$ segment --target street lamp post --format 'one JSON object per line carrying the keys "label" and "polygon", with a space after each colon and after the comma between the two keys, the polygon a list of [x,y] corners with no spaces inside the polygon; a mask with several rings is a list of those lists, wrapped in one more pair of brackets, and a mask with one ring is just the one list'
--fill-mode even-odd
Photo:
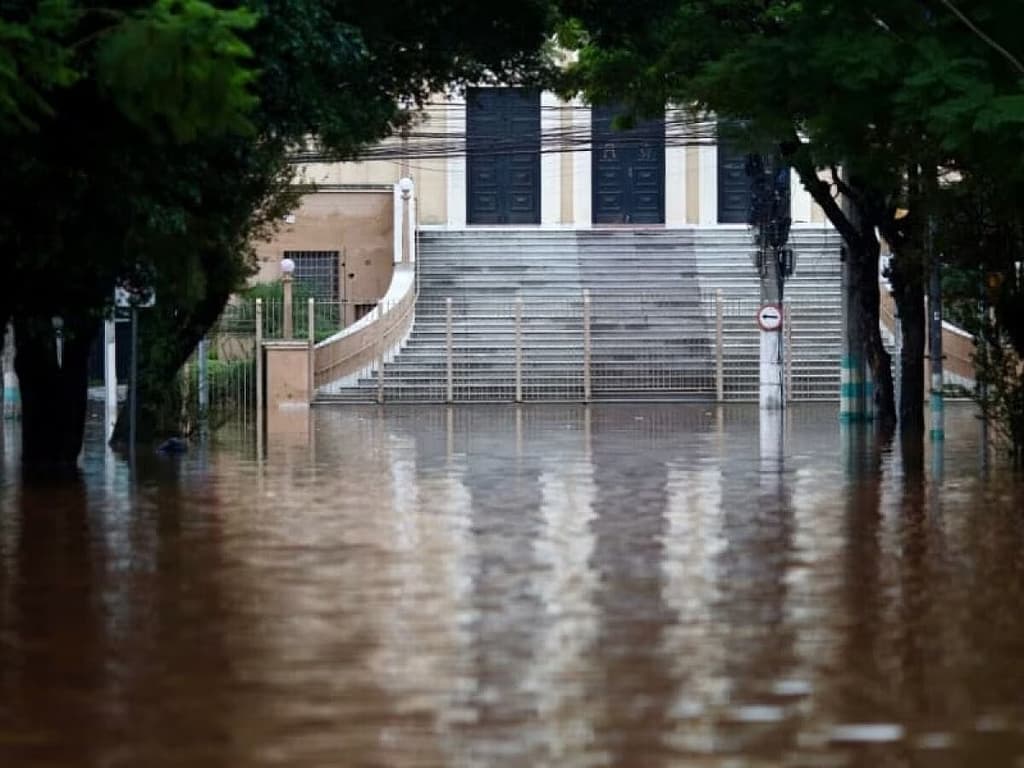
{"label": "street lamp post", "polygon": [[415,210],[414,206],[415,200],[413,196],[414,188],[414,183],[410,177],[403,177],[397,182],[398,198],[396,202],[400,207],[396,220],[398,224],[398,251],[395,255],[397,259],[396,263],[409,263],[414,261],[413,251],[414,247],[413,230],[415,222]]}
{"label": "street lamp post", "polygon": [[293,339],[293,290],[292,286],[295,263],[292,259],[286,257],[281,260],[280,265],[283,288],[283,305],[282,309],[283,315],[283,339]]}

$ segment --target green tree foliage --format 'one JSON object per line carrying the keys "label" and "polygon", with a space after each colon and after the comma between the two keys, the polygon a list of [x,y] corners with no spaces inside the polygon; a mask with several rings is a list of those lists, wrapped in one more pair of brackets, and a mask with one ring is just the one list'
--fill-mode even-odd
{"label": "green tree foliage", "polygon": [[1024,296],[1024,185],[1010,162],[1004,165],[1001,173],[966,172],[940,192],[941,213],[938,231],[939,243],[948,258],[944,298],[960,324],[975,335],[978,351],[974,362],[977,381],[976,397],[984,414],[1002,434],[1018,459],[1024,456],[1024,314],[1020,310]]}
{"label": "green tree foliage", "polygon": [[[194,0],[136,0],[112,9],[87,2],[68,4],[69,22],[49,30],[46,42],[66,69],[33,85],[33,99],[15,94],[6,123],[17,126],[2,147],[0,232],[7,276],[0,286],[0,323],[15,320],[24,404],[25,461],[35,464],[73,464],[81,441],[87,349],[118,282],[149,283],[157,287],[158,308],[144,313],[140,402],[154,402],[253,267],[251,242],[268,234],[297,198],[288,155],[311,142],[331,157],[350,158],[367,143],[388,135],[408,118],[402,104],[421,102],[442,84],[490,78],[513,80],[543,70],[543,52],[552,17],[547,1],[531,0],[496,9],[466,0],[443,4],[248,0],[236,8]],[[43,6],[30,0],[10,0],[4,7],[4,25],[28,28]],[[53,328],[54,317],[62,318],[65,340],[64,366],[57,367]],[[15,59],[21,71],[36,71],[33,45]]]}
{"label": "green tree foliage", "polygon": [[[619,5],[598,0],[565,0],[565,42],[580,51],[564,87],[600,101],[622,99],[641,112],[658,112],[667,101],[743,122],[751,149],[780,149],[799,173],[803,183],[845,239],[858,276],[860,323],[868,342],[866,352],[882,394],[883,418],[891,408],[890,362],[877,332],[878,302],[876,275],[880,234],[895,250],[893,284],[904,321],[905,353],[903,419],[916,429],[922,427],[922,391],[906,384],[922,381],[924,238],[928,216],[937,212],[939,169],[968,167],[984,157],[1019,165],[1020,122],[1024,105],[1020,69],[992,37],[1020,27],[1024,11],[1014,0],[964,0],[960,2],[900,0],[642,0],[623,15]],[[895,214],[900,207],[912,211],[903,220]],[[848,170],[844,179],[835,171],[840,165]]]}
{"label": "green tree foliage", "polygon": [[256,25],[259,16],[245,7],[231,10],[219,9],[201,0],[159,0],[155,4],[129,14],[107,34],[97,53],[96,74],[103,95],[111,100],[123,116],[154,133],[154,138],[167,137],[179,143],[192,141],[199,137],[228,133],[249,134],[255,129],[247,117],[257,101],[249,89],[257,74],[246,65],[252,57],[252,49],[238,36]]}
{"label": "green tree foliage", "polygon": [[36,127],[38,118],[53,113],[46,98],[52,89],[69,86],[76,79],[77,73],[72,64],[72,52],[62,40],[76,19],[76,14],[68,0],[47,0],[32,7],[16,8],[17,12],[10,12],[5,5],[3,15],[0,19],[0,136]]}

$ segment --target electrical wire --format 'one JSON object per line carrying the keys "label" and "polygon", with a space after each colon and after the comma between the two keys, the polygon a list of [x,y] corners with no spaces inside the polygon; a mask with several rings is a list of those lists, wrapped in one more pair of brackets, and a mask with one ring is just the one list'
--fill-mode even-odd
{"label": "electrical wire", "polygon": [[[471,147],[467,130],[443,131],[430,130],[429,119],[430,112],[465,110],[465,103],[445,103],[426,107],[426,118],[421,123],[363,149],[353,158],[339,158],[314,147],[294,152],[289,159],[296,164],[345,160],[369,161],[376,160],[442,159],[464,156],[469,152],[475,157],[571,153],[594,150],[594,125],[556,125],[536,131],[521,132],[514,136],[474,133]],[[643,121],[633,128],[619,131],[608,128],[601,131],[600,140],[614,143],[615,149],[648,146],[653,142],[672,148],[713,145],[718,142],[717,122],[671,111],[664,121]],[[541,106],[541,112],[556,112],[561,115],[579,113],[590,114],[590,108],[571,105]]]}

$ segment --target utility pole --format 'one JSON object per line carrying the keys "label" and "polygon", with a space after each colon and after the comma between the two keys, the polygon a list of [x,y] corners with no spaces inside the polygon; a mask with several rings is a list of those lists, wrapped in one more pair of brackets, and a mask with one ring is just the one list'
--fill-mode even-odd
{"label": "utility pole", "polygon": [[784,362],[786,353],[783,334],[783,313],[784,281],[793,271],[792,251],[786,248],[791,223],[789,183],[790,174],[787,166],[772,170],[770,161],[758,155],[749,155],[746,170],[751,186],[751,206],[747,222],[756,228],[757,248],[756,266],[759,274],[761,304],[758,314],[760,360],[759,375],[759,403],[762,411],[778,411],[784,408],[786,397],[784,390]]}
{"label": "utility pole", "polygon": [[941,258],[935,251],[934,242],[935,223],[933,216],[929,214],[927,237],[927,248],[930,272],[928,305],[929,309],[929,345],[931,360],[931,384],[930,401],[931,423],[930,437],[934,441],[944,441],[943,349],[942,340],[943,323],[942,319]]}
{"label": "utility pole", "polygon": [[105,395],[105,442],[109,443],[117,420],[118,401],[117,390],[118,386],[116,362],[116,328],[115,319],[113,315],[104,321],[104,373]]}

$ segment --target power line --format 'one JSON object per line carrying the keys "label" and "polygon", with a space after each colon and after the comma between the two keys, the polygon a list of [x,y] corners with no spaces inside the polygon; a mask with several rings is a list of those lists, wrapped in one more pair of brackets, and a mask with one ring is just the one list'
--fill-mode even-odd
{"label": "power line", "polygon": [[[470,153],[475,157],[491,157],[515,155],[560,154],[594,150],[593,126],[555,126],[545,130],[522,132],[514,137],[474,135],[472,149],[469,145],[469,134],[464,131],[455,132],[412,129],[365,148],[355,158],[343,158],[360,161],[423,159],[444,159],[464,156]],[[710,146],[718,142],[717,122],[676,116],[658,123],[656,128],[647,122],[636,128],[610,132],[605,138],[617,148],[640,147],[663,143],[666,148]],[[334,162],[340,159],[314,148],[293,153],[291,160],[295,163]],[[550,108],[578,110],[585,108],[567,106]]]}

